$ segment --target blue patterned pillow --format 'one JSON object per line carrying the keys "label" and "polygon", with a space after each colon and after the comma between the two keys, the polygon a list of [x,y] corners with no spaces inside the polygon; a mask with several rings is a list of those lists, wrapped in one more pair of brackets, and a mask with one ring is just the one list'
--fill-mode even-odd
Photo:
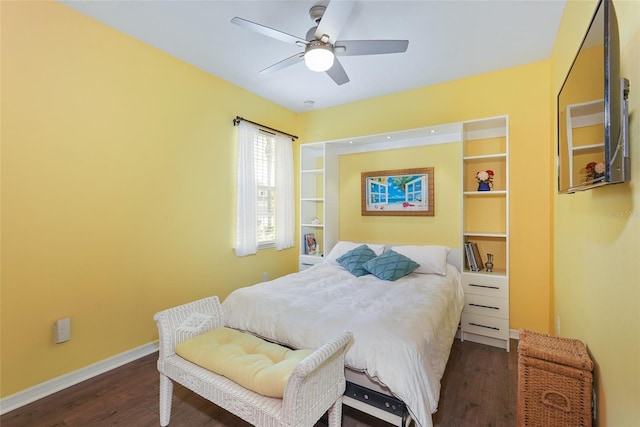
{"label": "blue patterned pillow", "polygon": [[359,277],[370,273],[362,267],[366,262],[376,257],[375,252],[366,245],[363,244],[347,252],[335,260],[341,265],[355,276]]}
{"label": "blue patterned pillow", "polygon": [[392,250],[389,250],[381,255],[368,261],[364,265],[364,269],[365,269],[380,279],[385,280],[394,281],[410,273],[419,267],[419,264],[407,257]]}

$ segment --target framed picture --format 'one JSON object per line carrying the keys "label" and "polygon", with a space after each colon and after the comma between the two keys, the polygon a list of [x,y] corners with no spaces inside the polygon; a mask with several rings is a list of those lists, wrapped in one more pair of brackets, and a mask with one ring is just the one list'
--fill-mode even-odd
{"label": "framed picture", "polygon": [[434,216],[434,167],[370,172],[361,172],[361,215],[366,216]]}
{"label": "framed picture", "polygon": [[304,234],[305,254],[314,255],[315,255],[317,251],[317,242],[314,233]]}

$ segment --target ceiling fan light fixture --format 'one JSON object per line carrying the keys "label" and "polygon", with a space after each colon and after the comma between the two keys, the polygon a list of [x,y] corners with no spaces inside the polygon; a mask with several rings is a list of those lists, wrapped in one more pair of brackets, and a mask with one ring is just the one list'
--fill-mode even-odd
{"label": "ceiling fan light fixture", "polygon": [[306,48],[304,58],[306,66],[312,71],[321,72],[327,71],[333,66],[334,60],[334,55],[332,47],[329,45],[316,40],[309,43],[308,47]]}

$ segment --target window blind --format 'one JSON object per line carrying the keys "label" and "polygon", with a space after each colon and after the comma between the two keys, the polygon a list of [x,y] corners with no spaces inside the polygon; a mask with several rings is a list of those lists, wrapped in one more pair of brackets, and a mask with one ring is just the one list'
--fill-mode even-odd
{"label": "window blind", "polygon": [[262,245],[274,243],[276,238],[276,184],[275,180],[276,172],[275,139],[272,135],[262,132],[258,132],[255,140],[254,153],[254,161],[257,197],[257,232],[258,244]]}

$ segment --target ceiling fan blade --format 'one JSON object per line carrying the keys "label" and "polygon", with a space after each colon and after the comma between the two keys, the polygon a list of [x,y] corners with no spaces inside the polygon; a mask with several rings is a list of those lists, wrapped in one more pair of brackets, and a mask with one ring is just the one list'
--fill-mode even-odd
{"label": "ceiling fan blade", "polygon": [[239,17],[235,17],[230,21],[235,24],[261,34],[287,43],[291,43],[303,46],[307,45],[308,42],[305,40],[296,36],[285,33],[281,31],[270,28],[260,24],[255,23]]}
{"label": "ceiling fan blade", "polygon": [[319,40],[321,39],[323,35],[327,35],[329,38],[328,42],[334,44],[338,37],[352,10],[354,3],[353,1],[333,0],[328,5],[319,23],[314,36]]}
{"label": "ceiling fan blade", "polygon": [[279,62],[272,65],[260,71],[260,74],[267,74],[287,67],[299,62],[303,60],[304,56],[304,52],[300,52]]}
{"label": "ceiling fan blade", "polygon": [[406,51],[408,47],[408,40],[340,40],[335,43],[334,52],[336,56],[345,56],[368,55],[383,54],[398,53],[402,53]]}
{"label": "ceiling fan blade", "polygon": [[346,83],[350,81],[344,69],[338,59],[334,57],[334,62],[332,67],[328,70],[326,72],[334,81],[337,85],[341,85]]}

